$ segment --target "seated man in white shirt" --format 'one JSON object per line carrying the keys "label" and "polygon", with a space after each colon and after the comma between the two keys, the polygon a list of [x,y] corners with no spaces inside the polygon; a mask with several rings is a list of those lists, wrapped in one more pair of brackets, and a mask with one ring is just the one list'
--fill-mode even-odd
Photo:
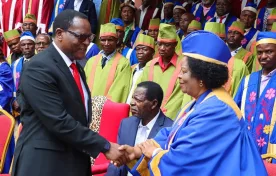
{"label": "seated man in white shirt", "polygon": [[[163,98],[163,91],[161,87],[157,83],[149,81],[145,81],[147,82],[142,82],[138,84],[136,88],[132,97],[131,106],[131,111],[133,116],[123,119],[120,126],[118,134],[117,142],[121,145],[126,144],[132,146],[136,145],[147,140],[147,139],[152,138],[164,127],[170,127],[173,122],[170,118],[166,117],[160,109]],[[106,176],[130,176],[131,174],[127,172],[127,170],[125,166],[118,168],[110,163]]]}

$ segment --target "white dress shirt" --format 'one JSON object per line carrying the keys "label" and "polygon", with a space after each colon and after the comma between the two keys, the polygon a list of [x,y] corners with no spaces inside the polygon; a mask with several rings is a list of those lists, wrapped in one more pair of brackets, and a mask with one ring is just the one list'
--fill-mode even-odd
{"label": "white dress shirt", "polygon": [[[229,14],[229,13],[223,16],[225,17],[222,19],[222,24],[224,24]],[[217,16],[216,18],[216,22],[219,23],[220,21],[220,17]]]}
{"label": "white dress shirt", "polygon": [[238,53],[241,48],[241,46],[235,50],[231,52],[231,56],[233,57],[234,56]]}
{"label": "white dress shirt", "polygon": [[83,0],[74,0],[74,9],[75,11],[79,11],[80,9],[81,3],[82,5]]}
{"label": "white dress shirt", "polygon": [[[75,63],[76,65],[76,61],[73,61],[73,62],[60,50],[54,42],[53,41],[53,45],[57,50],[58,52],[61,56],[66,64],[72,75],[73,77],[73,71],[70,67],[72,63]],[[80,75],[80,79],[82,88],[84,95],[85,105],[86,115],[87,120],[88,118],[88,93],[86,89],[83,81]]]}
{"label": "white dress shirt", "polygon": [[[157,114],[147,125],[143,126],[142,124],[142,120],[140,120],[140,122],[138,126],[138,129],[136,134],[135,145],[139,144],[147,140],[148,137],[160,113],[160,109],[159,112]],[[129,171],[127,175],[128,176],[132,176],[132,175]]]}
{"label": "white dress shirt", "polygon": [[133,76],[132,83],[129,95],[128,94],[127,102],[125,103],[130,104],[130,101],[131,103],[133,93],[136,87],[136,83],[139,77],[142,75],[143,71],[144,68],[140,68],[139,70],[139,64],[137,64],[135,68],[135,70]]}

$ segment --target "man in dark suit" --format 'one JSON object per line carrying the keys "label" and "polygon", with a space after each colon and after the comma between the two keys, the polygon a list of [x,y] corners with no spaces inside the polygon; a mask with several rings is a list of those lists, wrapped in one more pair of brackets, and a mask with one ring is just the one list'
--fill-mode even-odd
{"label": "man in dark suit", "polygon": [[96,158],[101,152],[105,155],[107,159],[115,159],[123,154],[118,151],[119,145],[109,142],[98,134],[88,128],[91,118],[91,101],[89,89],[86,83],[84,71],[76,61],[85,57],[86,50],[90,42],[91,30],[90,25],[85,15],[79,12],[71,10],[65,10],[58,15],[55,20],[53,26],[53,43],[45,50],[33,57],[31,61],[27,62],[24,66],[18,93],[18,101],[21,108],[21,121],[23,125],[22,131],[18,140],[14,156],[12,176],[91,176],[90,156]]}
{"label": "man in dark suit", "polygon": [[96,12],[95,5],[92,0],[66,0],[64,7],[64,10],[68,9],[72,9],[80,12],[86,15],[87,16],[91,26],[91,32],[95,34],[96,34],[97,24],[97,16]]}
{"label": "man in dark suit", "polygon": [[[133,146],[154,137],[163,127],[169,127],[172,125],[173,121],[169,118],[164,115],[160,109],[163,98],[163,93],[162,89],[159,84],[149,81],[145,81],[147,82],[142,82],[138,84],[136,90],[134,91],[132,100],[130,104],[131,106],[131,111],[133,116],[123,119],[120,126],[118,134],[118,143],[121,145],[125,144]],[[118,168],[110,163],[106,176],[127,176],[128,174],[127,170],[125,166]]]}

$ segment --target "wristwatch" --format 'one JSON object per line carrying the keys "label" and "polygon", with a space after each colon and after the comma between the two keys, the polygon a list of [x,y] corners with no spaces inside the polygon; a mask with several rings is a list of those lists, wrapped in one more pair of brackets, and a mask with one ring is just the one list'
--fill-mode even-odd
{"label": "wristwatch", "polygon": [[110,142],[107,141],[105,144],[103,150],[102,148],[102,153],[105,153],[109,151],[111,146]]}

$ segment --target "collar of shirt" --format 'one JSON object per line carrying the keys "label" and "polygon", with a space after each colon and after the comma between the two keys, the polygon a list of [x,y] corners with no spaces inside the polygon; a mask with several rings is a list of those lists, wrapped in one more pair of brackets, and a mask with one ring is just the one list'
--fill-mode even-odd
{"label": "collar of shirt", "polygon": [[77,63],[75,61],[73,62],[61,51],[55,43],[54,41],[53,44],[53,45],[56,49],[63,59],[67,66],[67,67],[71,68],[70,67],[72,63]]}
{"label": "collar of shirt", "polygon": [[242,47],[241,46],[235,50],[231,52],[231,56],[235,56],[239,51]]}
{"label": "collar of shirt", "polygon": [[229,15],[229,13],[220,17],[216,15],[216,22],[219,22],[220,20],[220,18],[222,18],[222,22],[225,23],[226,20]]}
{"label": "collar of shirt", "polygon": [[273,76],[276,72],[276,69],[272,70],[268,75],[262,75],[262,79],[265,78],[269,78]]}
{"label": "collar of shirt", "polygon": [[127,36],[128,36],[129,31],[133,29],[134,31],[134,23],[131,23],[131,24],[125,27],[125,33],[123,41],[125,41]]}
{"label": "collar of shirt", "polygon": [[81,3],[82,5],[83,0],[74,0],[74,10],[79,11],[80,9]]}
{"label": "collar of shirt", "polygon": [[28,58],[22,57],[24,58],[23,61],[23,62],[27,62],[30,61],[31,58]]}
{"label": "collar of shirt", "polygon": [[101,49],[100,54],[102,54],[103,57],[106,57],[108,61],[116,54],[116,50],[114,50],[114,52],[108,55],[105,54],[103,50],[102,51]]}
{"label": "collar of shirt", "polygon": [[160,113],[160,109],[159,112],[157,114],[147,125],[143,126],[142,124],[142,120],[140,120],[140,122],[138,126],[138,128],[147,127],[147,130],[151,131],[154,125],[157,120],[158,117]]}
{"label": "collar of shirt", "polygon": [[245,31],[244,35],[248,34],[248,33],[251,29],[253,27],[249,27],[251,28],[245,29]]}
{"label": "collar of shirt", "polygon": [[204,17],[207,13],[208,13],[212,6],[214,5],[215,1],[214,1],[212,5],[209,7],[205,7],[202,2],[201,5],[203,8]]}
{"label": "collar of shirt", "polygon": [[161,56],[159,57],[158,61],[159,65],[161,68],[163,72],[167,70],[170,66],[171,65],[173,65],[175,68],[177,64],[177,61],[178,55],[175,53],[169,63],[165,66],[165,64],[164,64],[162,59]]}
{"label": "collar of shirt", "polygon": [[141,11],[142,12],[148,11],[146,10],[150,7],[148,6],[144,8],[143,8],[142,4],[139,8]]}

